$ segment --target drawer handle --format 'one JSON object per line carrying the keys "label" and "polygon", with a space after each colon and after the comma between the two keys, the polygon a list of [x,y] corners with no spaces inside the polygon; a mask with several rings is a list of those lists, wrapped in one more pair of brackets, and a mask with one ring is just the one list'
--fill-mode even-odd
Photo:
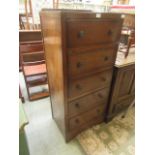
{"label": "drawer handle", "polygon": [[79,121],[78,118],[77,120],[76,118],[75,121],[78,125]]}
{"label": "drawer handle", "polygon": [[81,30],[78,34],[78,38],[83,38],[85,34],[85,31]]}
{"label": "drawer handle", "polygon": [[75,107],[78,108],[80,108],[79,103],[75,103]]}
{"label": "drawer handle", "polygon": [[82,65],[82,63],[81,62],[77,62],[76,66],[78,67],[76,68],[80,68]]}
{"label": "drawer handle", "polygon": [[101,79],[104,83],[106,80],[106,78],[105,77],[101,77]]}
{"label": "drawer handle", "polygon": [[76,87],[78,90],[82,90],[82,87],[78,84],[77,83]]}
{"label": "drawer handle", "polygon": [[108,56],[105,56],[104,59],[104,61],[107,61],[108,60]]}
{"label": "drawer handle", "polygon": [[109,30],[107,34],[109,35],[107,36],[111,36],[113,32],[110,30]]}
{"label": "drawer handle", "polygon": [[102,94],[99,93],[98,96],[99,98],[103,98]]}

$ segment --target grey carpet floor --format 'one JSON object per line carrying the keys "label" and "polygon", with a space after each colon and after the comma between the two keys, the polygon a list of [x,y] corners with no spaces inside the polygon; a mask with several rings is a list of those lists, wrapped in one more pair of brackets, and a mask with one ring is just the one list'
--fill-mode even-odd
{"label": "grey carpet floor", "polygon": [[82,149],[77,140],[75,139],[68,143],[66,143],[54,120],[52,118],[51,108],[50,101],[50,97],[31,102],[28,101],[26,89],[25,84],[22,73],[21,72],[19,76],[20,82],[20,84],[23,95],[26,101],[24,104],[25,111],[29,121],[29,123],[25,128],[25,130],[27,138],[30,155],[83,155],[85,154]]}

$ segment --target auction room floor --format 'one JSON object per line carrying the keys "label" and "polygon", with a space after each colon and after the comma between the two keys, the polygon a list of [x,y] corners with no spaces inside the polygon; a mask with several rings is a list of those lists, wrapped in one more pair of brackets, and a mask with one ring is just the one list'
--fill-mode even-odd
{"label": "auction room floor", "polygon": [[28,101],[27,97],[27,93],[22,73],[20,73],[19,77],[21,90],[25,99],[24,107],[29,121],[29,123],[25,128],[28,143],[30,154],[31,155],[84,155],[84,153],[81,147],[76,139],[75,139],[68,143],[65,143],[65,141],[63,137],[56,124],[52,118],[50,99],[49,97],[31,102]]}

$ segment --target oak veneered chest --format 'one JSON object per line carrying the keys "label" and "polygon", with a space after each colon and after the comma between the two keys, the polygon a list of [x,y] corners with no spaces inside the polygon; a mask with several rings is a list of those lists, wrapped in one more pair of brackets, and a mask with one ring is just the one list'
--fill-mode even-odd
{"label": "oak veneered chest", "polygon": [[123,19],[122,19],[120,14],[108,13],[99,13],[79,11],[70,11],[43,9],[40,14],[45,53],[50,91],[53,117],[64,136],[67,142],[83,130],[104,120],[106,107],[107,107],[108,100],[112,77],[114,64],[120,36]]}

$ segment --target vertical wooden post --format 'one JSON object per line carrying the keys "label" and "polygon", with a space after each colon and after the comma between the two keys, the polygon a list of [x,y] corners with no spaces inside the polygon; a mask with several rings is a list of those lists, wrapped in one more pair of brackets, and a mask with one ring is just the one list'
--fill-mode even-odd
{"label": "vertical wooden post", "polygon": [[[34,30],[35,28],[34,21],[32,8],[32,4],[31,0],[25,0],[25,7],[26,21],[26,28],[29,29],[30,29],[29,17],[33,18],[32,19],[32,26]],[[29,10],[28,12],[28,8],[29,6]]]}
{"label": "vertical wooden post", "polygon": [[28,17],[28,11],[27,4],[27,0],[25,0],[25,8],[26,20],[26,29],[30,29],[30,27]]}
{"label": "vertical wooden post", "polygon": [[35,29],[34,19],[33,15],[32,2],[33,1],[29,0],[30,13],[32,18],[33,29]]}
{"label": "vertical wooden post", "polygon": [[53,0],[53,8],[55,9],[59,8],[58,7],[59,0]]}

